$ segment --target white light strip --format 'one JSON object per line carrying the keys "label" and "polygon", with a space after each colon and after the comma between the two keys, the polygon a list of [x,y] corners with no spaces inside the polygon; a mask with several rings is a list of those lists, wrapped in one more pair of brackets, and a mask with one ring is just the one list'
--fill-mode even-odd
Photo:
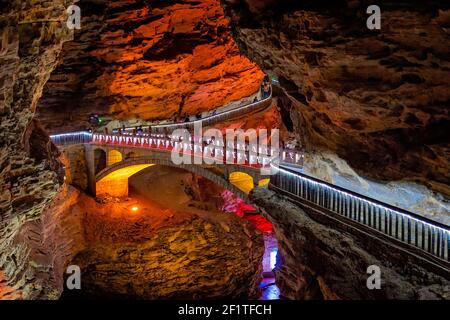
{"label": "white light strip", "polygon": [[79,132],[65,133],[62,134],[50,135],[50,138],[54,138],[70,136],[85,135],[90,136],[93,134],[88,132],[82,131]]}
{"label": "white light strip", "polygon": [[[298,175],[279,167],[275,168],[284,173],[309,182],[319,185],[323,187],[350,197],[366,203],[373,206],[380,208],[384,210],[388,210],[394,213],[402,216],[412,220],[443,231],[447,234],[450,234],[450,230],[445,229],[434,225],[422,220],[416,218],[404,213],[394,210],[372,202],[362,198],[355,196],[344,191],[338,190],[331,187],[323,183],[315,181],[306,177]],[[274,168],[273,164],[270,165]]]}

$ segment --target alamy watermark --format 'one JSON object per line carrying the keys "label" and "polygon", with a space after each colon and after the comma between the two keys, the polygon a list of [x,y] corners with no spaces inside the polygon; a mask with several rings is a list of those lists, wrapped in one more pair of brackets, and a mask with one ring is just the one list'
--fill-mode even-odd
{"label": "alamy watermark", "polygon": [[81,288],[81,270],[79,266],[77,265],[71,265],[67,267],[66,272],[69,275],[66,280],[66,285],[67,289],[72,290],[80,290]]}
{"label": "alamy watermark", "polygon": [[68,7],[66,11],[68,15],[68,20],[67,18],[66,24],[69,30],[72,30],[77,29],[77,30],[81,29],[81,8],[76,5],[72,5]]}
{"label": "alamy watermark", "polygon": [[369,30],[380,30],[381,28],[381,10],[379,6],[377,5],[371,5],[367,8],[366,13],[370,15],[366,21],[366,25]]}
{"label": "alamy watermark", "polygon": [[[381,30],[381,8],[377,5],[371,5],[366,8],[366,13],[371,15],[367,18],[366,25],[369,30]],[[76,5],[70,5],[67,9],[68,18],[66,22],[68,29],[73,30],[77,29],[77,30],[81,29],[81,8]]]}
{"label": "alamy watermark", "polygon": [[226,129],[224,134],[221,130],[214,128],[208,129],[203,133],[202,122],[194,123],[194,131],[193,135],[186,129],[175,129],[171,135],[172,144],[175,146],[171,152],[171,160],[175,165],[190,164],[197,164],[218,165],[222,164],[253,165],[260,166],[260,171],[262,175],[272,175],[278,173],[279,158],[280,154],[279,129],[272,129],[269,136],[267,129],[249,129],[245,130],[239,129]]}
{"label": "alamy watermark", "polygon": [[381,270],[379,266],[375,265],[369,265],[367,269],[367,274],[371,275],[367,278],[366,283],[366,285],[369,290],[380,289],[381,289]]}

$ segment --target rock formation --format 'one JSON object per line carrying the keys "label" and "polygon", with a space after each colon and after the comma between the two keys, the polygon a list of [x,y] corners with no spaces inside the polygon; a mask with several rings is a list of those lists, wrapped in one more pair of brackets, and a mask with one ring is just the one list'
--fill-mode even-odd
{"label": "rock formation", "polygon": [[[310,151],[329,151],[344,159],[363,176],[386,180],[411,179],[449,195],[449,91],[448,73],[450,69],[448,34],[450,23],[449,5],[444,0],[399,2],[382,6],[382,31],[369,31],[365,26],[367,1],[291,0],[222,0],[226,13],[231,19],[239,50],[231,34],[229,24],[217,0],[190,1],[122,0],[118,1],[82,0],[82,29],[74,33],[66,28],[66,8],[77,0],[0,1],[0,295],[0,299],[58,299],[63,289],[65,267],[72,261],[86,268],[87,294],[98,292],[113,296],[156,298],[254,297],[262,246],[257,245],[261,237],[249,226],[231,215],[227,218],[182,214],[177,218],[168,211],[160,218],[151,221],[160,227],[154,229],[145,218],[130,217],[118,209],[115,213],[128,223],[117,224],[107,204],[100,205],[80,191],[87,186],[82,148],[75,158],[64,158],[49,140],[46,130],[57,132],[84,128],[90,112],[117,118],[163,119],[198,114],[257,92],[263,74],[256,64],[279,79],[277,106],[261,116],[237,121],[232,125],[243,128],[284,123],[286,137],[293,138]],[[448,281],[428,271],[419,261],[375,247],[370,239],[315,221],[307,210],[297,208],[266,190],[257,190],[253,197],[274,225],[282,256],[277,280],[284,296],[294,299],[449,298]],[[382,266],[385,283],[381,291],[368,291],[365,286],[366,268],[370,263]],[[63,167],[59,160],[77,176],[66,176],[66,185],[61,189]],[[191,279],[188,268],[208,277]],[[221,268],[216,275],[209,272],[217,264]],[[124,288],[124,277],[131,278],[130,285]],[[114,269],[111,260],[121,265],[122,270]],[[237,278],[228,279],[221,269]],[[155,277],[164,277],[168,283],[158,281]],[[114,279],[109,290],[105,282]],[[175,258],[185,269],[173,264]],[[192,244],[192,234],[199,240]]]}
{"label": "rock formation", "polygon": [[[258,285],[260,280],[264,247],[262,236],[250,224],[239,218],[225,213],[209,212],[202,214],[195,214],[163,208],[157,205],[142,204],[138,213],[131,213],[127,202],[99,205],[89,199],[82,199],[85,206],[83,219],[85,248],[76,254],[68,264],[78,264],[82,270],[83,292],[84,297],[114,297],[148,299],[203,299],[226,298],[258,298]],[[66,292],[64,297],[69,297],[74,292]]]}
{"label": "rock formation", "polygon": [[[400,251],[388,248],[385,243],[363,232],[356,232],[350,228],[326,217],[320,217],[307,208],[297,206],[266,188],[258,188],[252,191],[251,198],[264,212],[264,216],[272,222],[279,246],[280,259],[276,272],[277,283],[282,296],[291,299],[324,299],[328,300],[345,299],[450,299],[450,279],[435,274],[432,268],[413,256],[404,254]],[[381,290],[369,290],[366,284],[368,278],[367,267],[375,265],[381,269]]]}
{"label": "rock formation", "polygon": [[[0,265],[1,288],[6,278],[5,286],[15,289],[14,296],[26,298],[39,285],[34,282],[36,273],[43,272],[30,258],[30,243],[37,241],[36,246],[39,246],[39,227],[42,211],[45,205],[57,193],[59,181],[57,173],[59,165],[57,161],[58,153],[37,121],[32,120],[38,101],[44,86],[56,64],[63,42],[71,39],[71,32],[65,27],[66,9],[73,1],[55,0],[50,7],[48,1],[40,0],[31,1],[2,1],[0,8],[0,156]],[[32,230],[25,228],[27,224],[37,226]]]}
{"label": "rock formation", "polygon": [[288,116],[286,120],[293,125],[292,129],[306,145],[308,149],[326,149],[337,154],[361,173],[369,177],[388,180],[407,179],[419,181],[449,195],[450,174],[449,139],[450,118],[449,114],[450,90],[448,75],[450,68],[450,48],[448,44],[450,20],[449,2],[445,1],[432,1],[425,3],[421,1],[394,1],[381,5],[382,25],[380,30],[369,30],[366,26],[366,9],[372,3],[368,1],[302,1],[286,0],[280,1],[222,0],[226,14],[230,17],[238,45],[245,54],[260,65],[263,70],[278,77],[284,97],[278,102]]}
{"label": "rock formation", "polygon": [[82,29],[76,31],[74,41],[64,44],[60,64],[50,77],[38,106],[39,117],[49,131],[55,132],[86,128],[89,115],[94,113],[121,119],[138,118],[146,120],[180,119],[222,106],[230,102],[250,95],[258,91],[263,75],[259,68],[246,57],[241,55],[232,37],[228,23],[218,0],[164,2],[139,0],[117,1],[97,1],[85,0],[80,3],[82,14]]}

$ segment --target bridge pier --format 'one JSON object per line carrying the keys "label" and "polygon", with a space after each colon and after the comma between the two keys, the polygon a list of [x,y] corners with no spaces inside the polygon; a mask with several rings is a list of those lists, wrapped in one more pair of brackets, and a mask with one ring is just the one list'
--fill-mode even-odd
{"label": "bridge pier", "polygon": [[85,144],[84,146],[85,150],[86,165],[87,169],[88,185],[88,191],[91,195],[96,196],[96,180],[95,163],[95,159],[93,146],[89,144]]}

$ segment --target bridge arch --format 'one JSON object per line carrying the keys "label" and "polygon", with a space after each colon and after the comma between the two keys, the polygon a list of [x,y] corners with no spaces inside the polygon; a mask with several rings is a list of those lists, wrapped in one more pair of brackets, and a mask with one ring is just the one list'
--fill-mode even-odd
{"label": "bridge arch", "polygon": [[96,174],[101,171],[105,169],[107,166],[107,154],[105,150],[101,148],[95,148],[94,151],[94,170]]}
{"label": "bridge arch", "polygon": [[254,188],[254,178],[250,175],[247,173],[240,171],[235,171],[230,173],[228,178],[229,182],[247,194]]}
{"label": "bridge arch", "polygon": [[[232,183],[221,173],[204,166],[184,164],[176,165],[172,162],[170,158],[163,158],[157,155],[153,156],[144,156],[126,159],[111,165],[102,170],[95,175],[95,196],[108,195],[118,197],[128,196],[128,179],[133,175],[153,165],[160,165],[180,168],[199,175],[234,193],[246,201],[249,201],[248,193]],[[248,175],[253,182],[253,178]]]}
{"label": "bridge arch", "polygon": [[110,166],[114,164],[122,161],[123,160],[123,156],[121,152],[117,150],[109,150],[108,155],[107,167],[108,166]]}

